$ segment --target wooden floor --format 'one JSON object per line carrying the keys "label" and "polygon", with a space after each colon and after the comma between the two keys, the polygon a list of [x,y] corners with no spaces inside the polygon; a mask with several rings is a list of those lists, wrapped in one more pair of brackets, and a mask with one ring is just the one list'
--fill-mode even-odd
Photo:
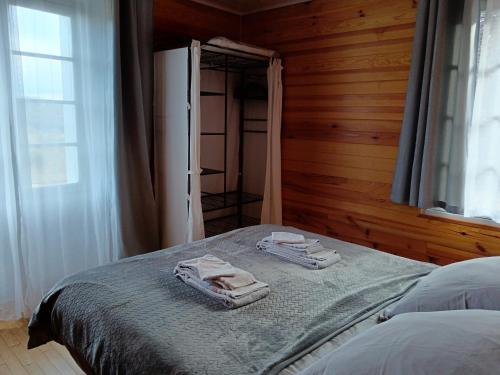
{"label": "wooden floor", "polygon": [[45,375],[67,375],[84,374],[75,363],[66,349],[61,345],[51,342],[45,345],[28,351],[26,345],[28,339],[27,332],[27,327],[25,322],[19,323],[18,322],[11,324],[0,324],[0,375],[26,375],[30,374]]}

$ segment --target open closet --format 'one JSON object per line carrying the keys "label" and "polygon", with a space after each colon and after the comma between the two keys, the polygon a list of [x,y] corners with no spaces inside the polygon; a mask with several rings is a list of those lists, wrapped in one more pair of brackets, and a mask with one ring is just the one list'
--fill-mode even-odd
{"label": "open closet", "polygon": [[170,246],[215,235],[246,226],[262,223],[281,223],[281,195],[280,143],[281,113],[281,63],[275,52],[230,41],[224,38],[215,38],[204,44],[194,41],[190,47],[164,51],[155,53],[155,112],[157,192],[164,235],[163,246]]}

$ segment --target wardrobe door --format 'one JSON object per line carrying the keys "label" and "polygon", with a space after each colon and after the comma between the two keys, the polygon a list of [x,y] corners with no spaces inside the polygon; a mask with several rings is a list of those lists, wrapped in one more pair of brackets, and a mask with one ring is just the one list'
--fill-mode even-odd
{"label": "wardrobe door", "polygon": [[188,130],[189,126],[188,95],[189,91],[188,64],[188,47],[155,53],[155,139],[156,191],[160,213],[160,222],[162,233],[162,247],[168,247],[187,242],[188,210],[188,171],[189,141]]}

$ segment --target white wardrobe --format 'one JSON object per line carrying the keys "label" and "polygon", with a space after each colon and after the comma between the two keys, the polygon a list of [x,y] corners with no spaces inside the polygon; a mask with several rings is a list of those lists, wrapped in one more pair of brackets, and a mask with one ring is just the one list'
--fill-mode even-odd
{"label": "white wardrobe", "polygon": [[223,38],[216,38],[203,45],[196,41],[189,47],[155,53],[155,112],[156,192],[159,205],[162,231],[162,245],[166,247],[193,241],[241,227],[261,223],[281,223],[281,155],[280,146],[282,93],[281,78],[281,62],[274,52],[256,47],[236,43]]}

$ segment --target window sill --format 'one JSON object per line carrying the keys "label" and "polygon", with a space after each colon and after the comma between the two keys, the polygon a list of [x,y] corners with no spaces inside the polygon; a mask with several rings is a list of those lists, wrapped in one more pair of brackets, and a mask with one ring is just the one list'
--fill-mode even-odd
{"label": "window sill", "polygon": [[471,218],[434,209],[420,209],[419,217],[455,223],[462,224],[473,227],[500,230],[500,224],[488,219],[480,218]]}

